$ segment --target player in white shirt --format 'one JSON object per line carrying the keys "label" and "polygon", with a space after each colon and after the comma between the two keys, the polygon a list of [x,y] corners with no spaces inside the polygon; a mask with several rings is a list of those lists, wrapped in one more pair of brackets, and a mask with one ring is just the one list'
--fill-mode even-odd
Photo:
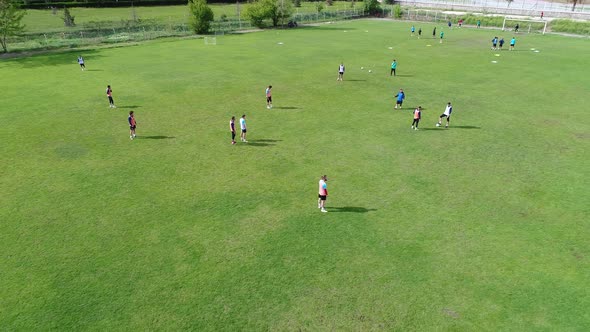
{"label": "player in white shirt", "polygon": [[266,89],[265,91],[267,104],[267,109],[271,109],[272,107],[272,85],[269,85]]}
{"label": "player in white shirt", "polygon": [[451,102],[448,102],[448,103],[443,114],[440,115],[438,123],[437,122],[436,126],[439,127],[442,125],[442,119],[446,117],[447,122],[445,128],[448,128],[449,126],[450,118],[452,111],[452,107]]}
{"label": "player in white shirt", "polygon": [[245,120],[246,115],[244,113],[240,119],[241,135],[240,133],[241,141],[243,142],[247,142],[246,137],[247,130],[246,123],[246,118]]}
{"label": "player in white shirt", "polygon": [[82,56],[79,56],[78,58],[78,62],[80,66],[82,71],[86,70],[85,69],[85,65],[84,60]]}
{"label": "player in white shirt", "polygon": [[342,62],[339,66],[338,75],[337,81],[341,81],[343,80],[343,76],[345,71],[345,67]]}
{"label": "player in white shirt", "polygon": [[328,195],[327,186],[327,175],[322,175],[319,181],[318,207],[322,213],[328,212],[325,208],[325,203]]}

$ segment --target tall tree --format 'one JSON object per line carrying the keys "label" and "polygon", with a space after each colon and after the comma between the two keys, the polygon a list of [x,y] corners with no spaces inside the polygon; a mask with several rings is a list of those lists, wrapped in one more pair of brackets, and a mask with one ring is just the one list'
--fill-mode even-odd
{"label": "tall tree", "polygon": [[24,26],[21,22],[25,14],[25,11],[21,10],[19,4],[12,0],[0,0],[0,45],[2,46],[3,52],[8,52],[7,43],[8,37],[14,36],[20,33],[24,30]]}

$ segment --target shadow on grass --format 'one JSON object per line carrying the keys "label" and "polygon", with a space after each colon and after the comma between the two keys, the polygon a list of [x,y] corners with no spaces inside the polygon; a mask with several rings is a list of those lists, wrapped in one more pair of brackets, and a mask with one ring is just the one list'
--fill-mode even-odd
{"label": "shadow on grass", "polygon": [[137,136],[136,139],[158,139],[156,140],[165,139],[173,139],[177,137],[171,136],[158,135],[154,135],[152,136]]}
{"label": "shadow on grass", "polygon": [[413,77],[413,75],[398,74],[394,76],[392,77]]}
{"label": "shadow on grass", "polygon": [[85,71],[96,72],[103,71],[105,70],[99,69],[85,69]]}
{"label": "shadow on grass", "polygon": [[346,79],[343,81],[356,82],[364,82],[367,80],[363,79],[350,79],[346,80]]}
{"label": "shadow on grass", "polygon": [[481,127],[477,126],[463,125],[465,126],[455,126],[452,125],[448,127],[450,128],[467,129],[481,129]]}
{"label": "shadow on grass", "polygon": [[142,106],[134,105],[130,105],[126,106],[118,106],[118,108],[123,109],[134,109],[139,108]]}
{"label": "shadow on grass", "polygon": [[267,147],[276,145],[276,142],[280,142],[282,140],[266,139],[259,139],[257,140],[251,140],[247,142],[249,143],[243,143],[239,145],[243,145],[246,146],[263,147]]}
{"label": "shadow on grass", "polygon": [[362,207],[358,207],[346,206],[344,207],[329,207],[326,209],[330,212],[337,212],[335,213],[341,212],[360,213],[366,213],[371,211],[375,211],[378,209],[369,209]]}
{"label": "shadow on grass", "polygon": [[290,110],[299,109],[299,107],[289,106],[283,106],[281,107],[272,107],[275,109]]}
{"label": "shadow on grass", "polygon": [[425,128],[421,127],[420,126],[419,131],[424,131],[422,130],[429,131],[427,130],[441,131],[448,130],[453,128],[460,129],[481,129],[481,127],[475,126],[451,126],[448,128],[446,128],[443,126],[439,127],[433,127],[435,128],[429,127]]}
{"label": "shadow on grass", "polygon": [[300,25],[295,29],[315,30],[329,30],[344,31],[348,31],[357,30],[354,28],[331,27],[323,24],[321,25]]}

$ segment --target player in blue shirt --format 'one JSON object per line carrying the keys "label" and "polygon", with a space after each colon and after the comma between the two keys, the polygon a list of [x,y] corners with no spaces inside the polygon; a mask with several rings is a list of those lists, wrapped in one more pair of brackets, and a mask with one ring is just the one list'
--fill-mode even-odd
{"label": "player in blue shirt", "polygon": [[401,110],[403,102],[405,98],[405,94],[403,91],[403,89],[400,89],[398,93],[395,97],[397,98],[396,104],[394,108],[397,109],[399,104],[399,107]]}
{"label": "player in blue shirt", "polygon": [[513,37],[510,42],[510,49],[508,50],[512,51],[514,48],[516,41],[515,37]]}
{"label": "player in blue shirt", "polygon": [[498,37],[494,37],[492,40],[492,48],[490,49],[495,50],[497,49]]}

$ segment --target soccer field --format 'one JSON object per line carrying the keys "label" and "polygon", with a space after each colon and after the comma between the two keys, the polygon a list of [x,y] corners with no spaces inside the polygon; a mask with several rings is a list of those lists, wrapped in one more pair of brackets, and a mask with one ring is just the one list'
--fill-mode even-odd
{"label": "soccer field", "polygon": [[[446,29],[444,42],[431,38],[433,25],[416,24],[424,30],[422,39],[410,36],[410,23],[376,20],[360,20],[289,30],[276,30],[219,37],[216,45],[205,45],[202,39],[161,40],[133,46],[51,54],[0,61],[2,163],[0,167],[0,328],[4,330],[303,330],[459,331],[590,330],[589,160],[590,124],[587,114],[590,73],[587,63],[588,39],[519,34],[515,51],[490,51],[492,37],[513,37],[495,30]],[[247,114],[248,143],[230,144],[229,118]],[[318,179],[325,173],[328,177],[327,214],[317,210]],[[449,100],[454,106],[450,129],[434,127]],[[127,115],[135,111],[138,137],[130,141]],[[420,130],[411,130],[413,108],[423,106]],[[394,109],[395,94],[402,87],[407,94],[402,110]],[[274,109],[266,110],[264,88],[272,84]],[[109,109],[105,89],[110,83],[117,109]],[[347,66],[343,82],[336,81],[339,62]],[[391,60],[398,61],[397,77],[388,76]],[[75,59],[82,54],[88,71],[81,71]]]}

